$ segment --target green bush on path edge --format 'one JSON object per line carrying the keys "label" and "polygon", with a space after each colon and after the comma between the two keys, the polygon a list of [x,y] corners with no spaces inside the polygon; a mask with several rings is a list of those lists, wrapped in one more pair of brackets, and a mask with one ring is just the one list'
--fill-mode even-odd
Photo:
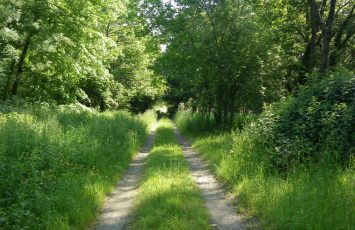
{"label": "green bush on path edge", "polygon": [[[351,157],[349,166],[345,168],[330,161],[294,163],[287,171],[279,170],[268,157],[273,156],[275,149],[270,148],[274,143],[269,141],[273,131],[270,127],[272,120],[261,120],[258,126],[255,118],[249,119],[249,123],[243,125],[243,129],[239,131],[228,131],[216,132],[209,122],[198,114],[192,115],[187,112],[179,111],[175,119],[180,130],[192,140],[194,148],[206,159],[210,162],[211,167],[220,180],[224,182],[237,197],[238,211],[257,217],[263,229],[352,229],[355,224],[355,214],[354,185],[355,177],[353,160]],[[295,151],[298,145],[293,143]],[[304,146],[298,144],[299,150]],[[266,115],[266,119],[271,117]]]}

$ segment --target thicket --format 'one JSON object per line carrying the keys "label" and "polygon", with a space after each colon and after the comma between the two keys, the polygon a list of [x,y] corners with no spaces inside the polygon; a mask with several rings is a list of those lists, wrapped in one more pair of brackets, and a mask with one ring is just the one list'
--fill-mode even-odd
{"label": "thicket", "polygon": [[[159,45],[156,39],[148,28],[143,16],[139,12],[138,3],[131,1],[112,0],[102,1],[94,1],[78,0],[74,2],[45,0],[41,1],[13,0],[5,0],[0,2],[0,101],[6,101],[15,98],[20,98],[32,102],[44,102],[58,104],[66,104],[79,102],[89,107],[100,108],[100,110],[113,109],[131,109],[140,112],[148,107],[163,93],[164,87],[161,78],[152,72],[151,68],[155,59],[159,54]],[[142,98],[149,98],[145,103],[136,104]]]}
{"label": "thicket", "polygon": [[[353,144],[355,139],[355,77],[354,72],[344,71],[331,72],[327,77],[315,77],[309,86],[300,91],[298,95],[281,104],[279,107],[272,110],[275,114],[270,114],[266,115],[265,119],[275,120],[274,122],[275,126],[273,131],[274,135],[272,141],[278,146],[276,154],[272,160],[273,164],[277,164],[279,168],[287,167],[295,162],[303,163],[309,161],[315,162],[324,160],[346,166],[354,155],[355,149]],[[296,147],[301,146],[302,148]]]}
{"label": "thicket", "polygon": [[93,110],[80,106],[71,105],[58,107],[52,106],[27,106],[21,105],[20,107],[6,106],[1,106],[0,123],[0,229],[85,229],[99,209],[106,193],[112,189],[114,184],[130,162],[132,156],[145,139],[150,125],[154,122],[156,117],[152,110],[136,117],[125,111],[99,113]]}
{"label": "thicket", "polygon": [[210,161],[213,168],[221,179],[228,184],[233,192],[238,195],[241,210],[259,216],[262,226],[273,229],[287,228],[294,229],[302,228],[313,229],[349,229],[354,225],[355,211],[353,203],[354,189],[353,181],[355,173],[354,148],[354,123],[355,119],[354,94],[355,90],[354,73],[339,72],[330,74],[327,78],[317,81],[300,91],[299,95],[267,107],[259,117],[240,118],[237,126],[244,127],[230,132],[220,131],[214,122],[198,114],[192,115],[185,112],[179,112],[176,117],[177,126],[185,133],[195,140],[194,147]]}

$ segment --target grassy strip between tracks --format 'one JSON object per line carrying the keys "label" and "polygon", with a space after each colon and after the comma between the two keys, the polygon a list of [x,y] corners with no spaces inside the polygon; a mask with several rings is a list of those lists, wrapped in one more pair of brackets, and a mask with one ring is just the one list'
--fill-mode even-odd
{"label": "grassy strip between tracks", "polygon": [[136,216],[132,228],[134,229],[210,229],[209,220],[209,215],[204,205],[198,190],[191,177],[188,168],[187,163],[177,142],[173,129],[171,121],[167,119],[163,119],[159,122],[155,137],[154,146],[150,153],[144,175],[144,180],[140,188],[139,195],[136,205]]}

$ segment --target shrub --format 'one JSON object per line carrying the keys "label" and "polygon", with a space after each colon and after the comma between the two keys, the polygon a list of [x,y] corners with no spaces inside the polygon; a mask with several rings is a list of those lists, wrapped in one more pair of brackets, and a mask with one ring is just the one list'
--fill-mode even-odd
{"label": "shrub", "polygon": [[[193,137],[193,145],[204,157],[208,159],[219,179],[227,184],[238,198],[238,211],[245,211],[253,216],[257,216],[262,228],[271,229],[351,229],[354,224],[355,210],[353,203],[354,191],[354,175],[355,163],[353,141],[354,143],[354,114],[355,78],[349,73],[338,73],[331,74],[326,78],[319,81],[315,80],[310,86],[302,90],[299,95],[284,101],[267,106],[262,114],[256,119],[250,119],[243,128],[221,134],[210,132],[203,120],[187,112],[179,112],[176,118],[178,126],[185,133]],[[198,135],[198,129],[205,131],[203,136]]]}
{"label": "shrub", "polygon": [[301,162],[312,161],[322,161],[335,162],[345,164],[349,161],[350,155],[354,154],[355,126],[355,78],[353,73],[339,72],[329,74],[325,79],[315,78],[309,87],[301,91],[299,95],[283,105],[283,107],[275,113],[279,113],[275,130],[276,136],[275,140],[278,154],[283,155],[283,159],[289,162],[296,160]]}

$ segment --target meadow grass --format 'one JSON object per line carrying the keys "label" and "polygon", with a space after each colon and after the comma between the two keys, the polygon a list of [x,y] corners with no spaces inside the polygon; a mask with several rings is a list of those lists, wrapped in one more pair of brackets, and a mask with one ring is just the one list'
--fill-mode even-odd
{"label": "meadow grass", "polygon": [[144,179],[139,191],[138,199],[135,208],[136,214],[132,229],[174,229],[178,230],[191,229],[210,229],[208,210],[204,207],[202,199],[197,188],[190,175],[186,161],[182,154],[182,150],[178,144],[173,130],[171,121],[163,118],[159,123],[156,131],[156,135],[153,148],[150,153],[144,174]]}
{"label": "meadow grass", "polygon": [[[299,166],[289,171],[286,175],[269,170],[270,166],[265,165],[267,153],[260,140],[255,140],[255,132],[251,132],[248,128],[241,131],[196,135],[197,131],[191,132],[187,129],[183,129],[193,142],[193,147],[209,161],[213,170],[220,180],[226,183],[230,190],[237,196],[238,211],[258,217],[262,229],[352,229],[355,224],[355,187],[354,183],[355,179],[354,166],[351,165],[345,169],[319,163],[306,166]],[[178,122],[178,125],[190,118],[186,117]]]}
{"label": "meadow grass", "polygon": [[0,229],[85,229],[95,217],[102,204],[105,195],[113,189],[114,185],[129,164],[132,157],[147,136],[149,127],[155,118],[155,114],[151,111],[139,116],[134,116],[124,111],[99,113],[94,111],[69,106],[48,108],[44,107],[14,108],[5,108],[0,115]]}

